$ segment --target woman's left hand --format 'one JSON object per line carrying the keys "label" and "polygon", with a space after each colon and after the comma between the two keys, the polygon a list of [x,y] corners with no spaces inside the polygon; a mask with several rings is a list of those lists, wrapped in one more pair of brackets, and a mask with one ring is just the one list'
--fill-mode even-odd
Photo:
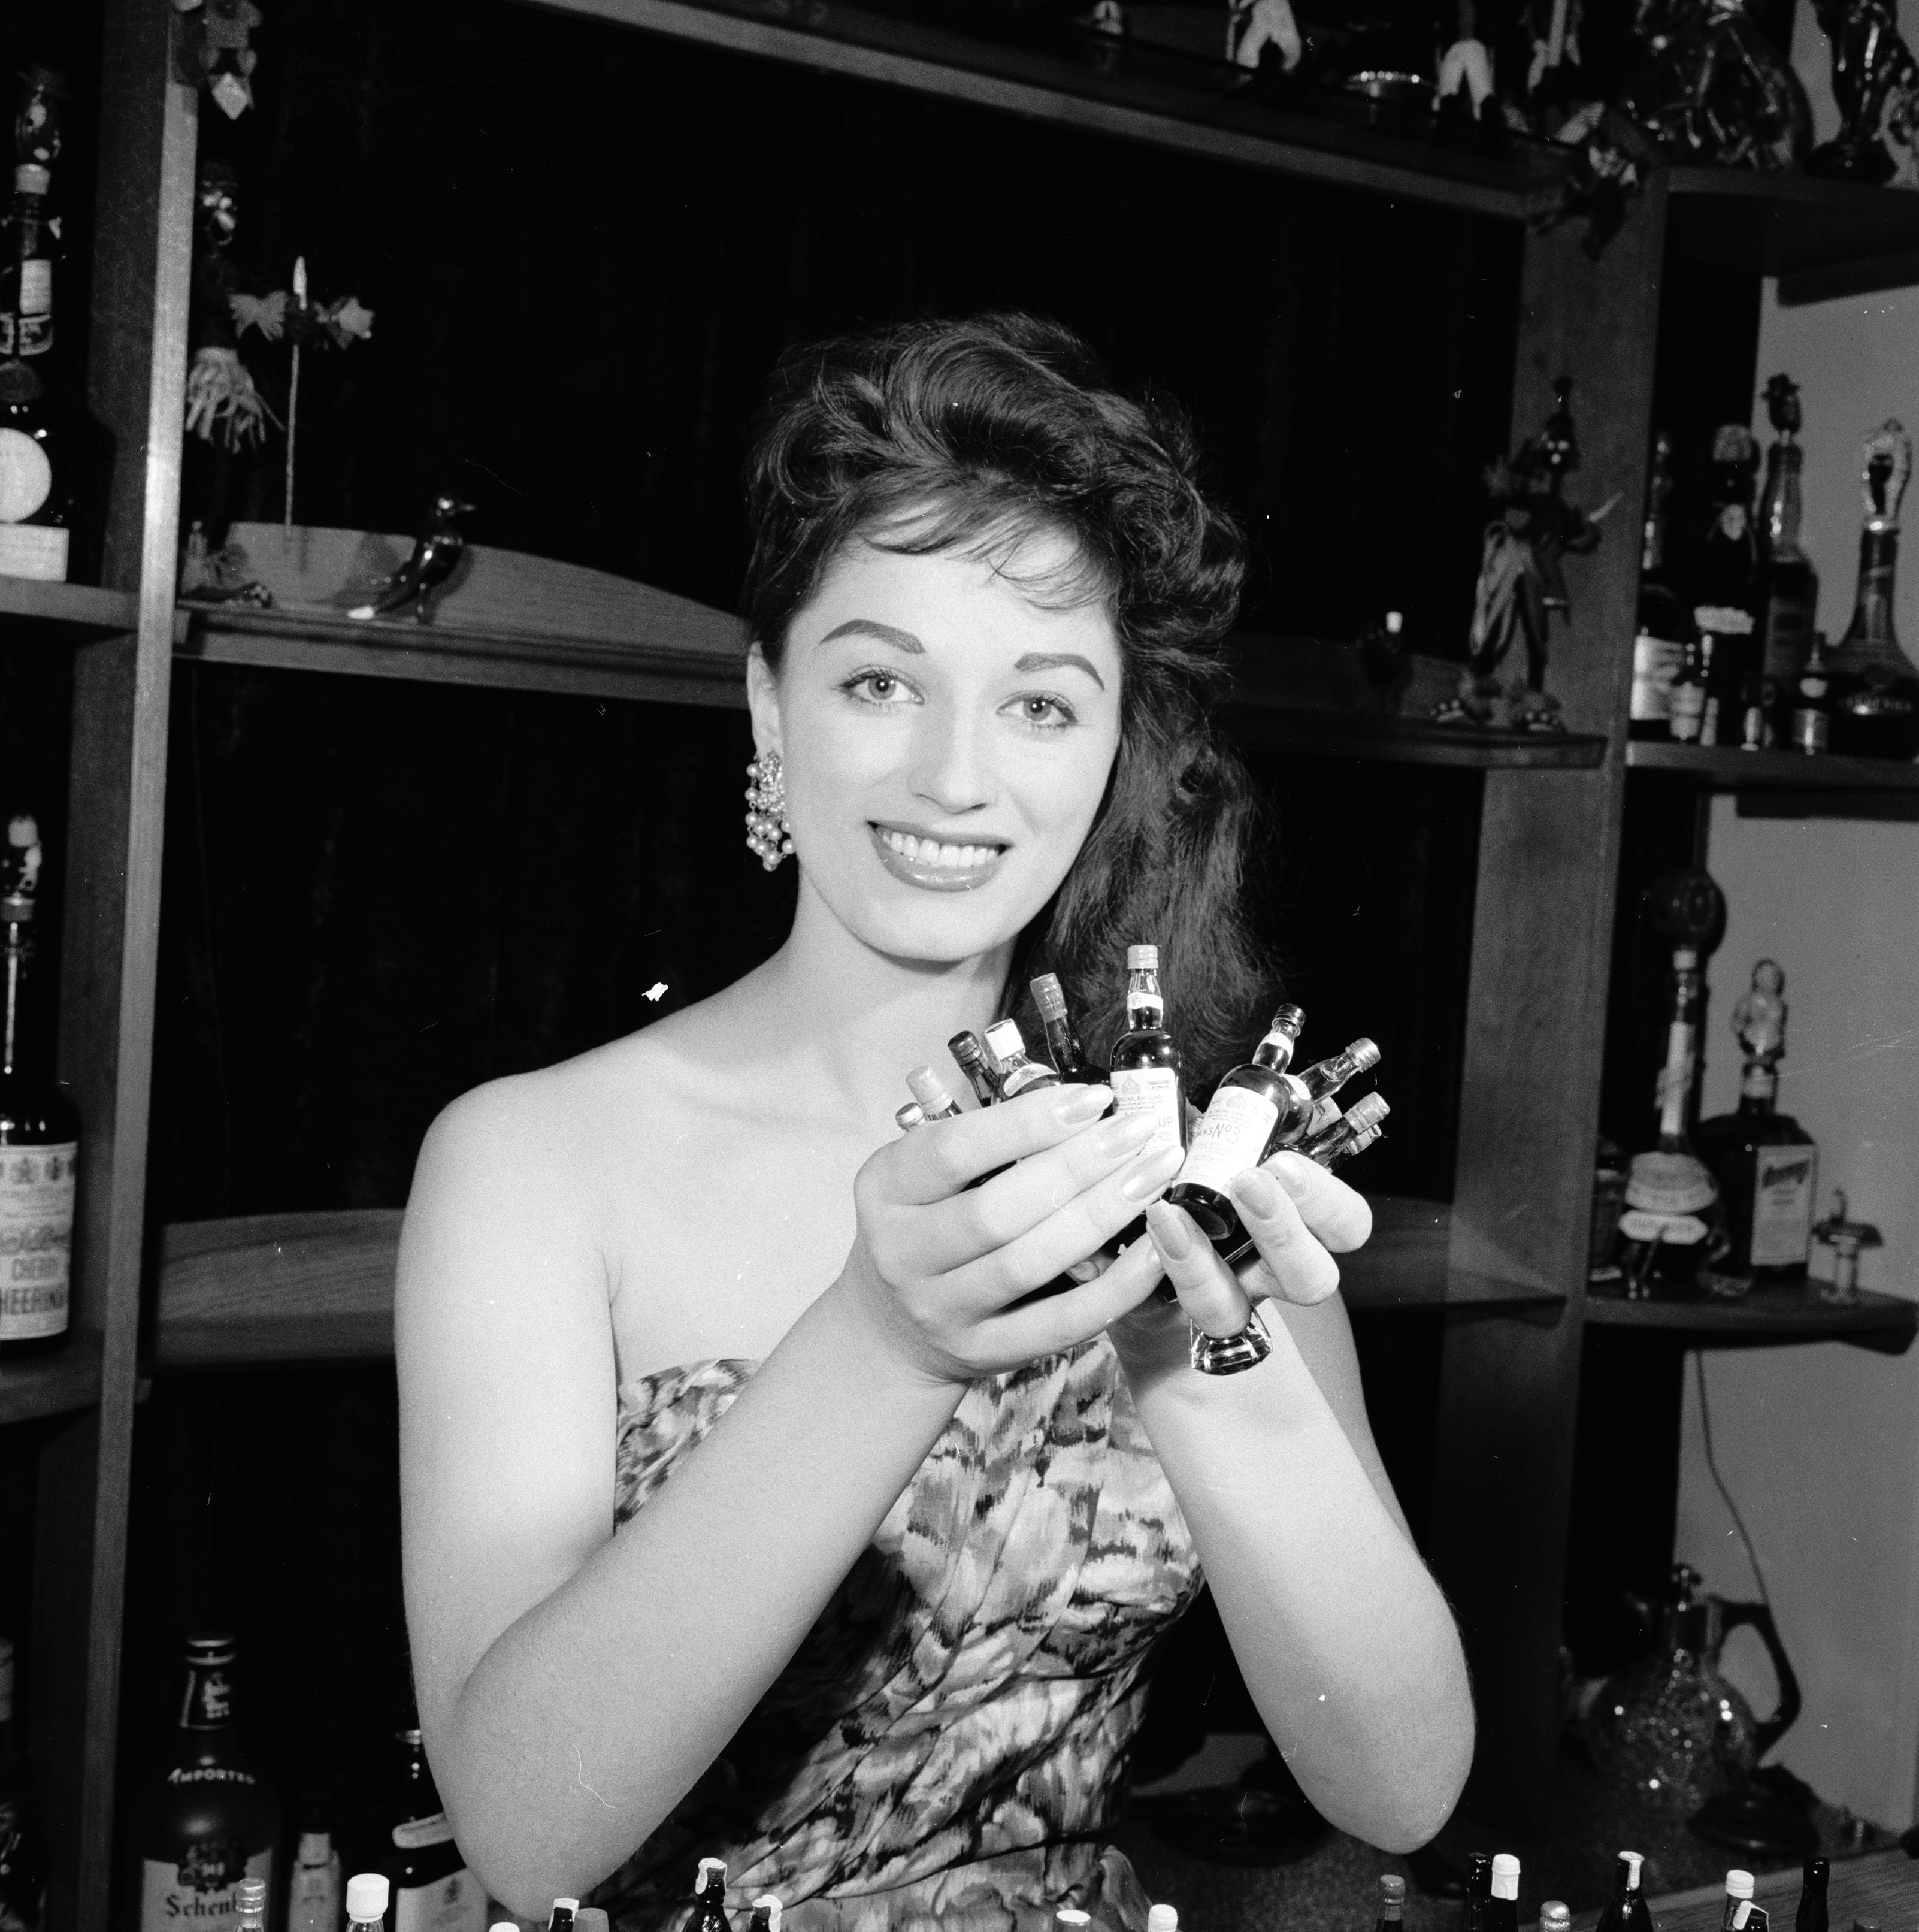
{"label": "woman's left hand", "polygon": [[1366,1198],[1319,1165],[1296,1153],[1282,1152],[1234,1178],[1231,1192],[1255,1252],[1235,1270],[1228,1268],[1184,1210],[1161,1200],[1147,1210],[1148,1228],[1184,1316],[1210,1334],[1226,1336],[1243,1330],[1255,1304],[1264,1299],[1310,1306],[1336,1292],[1340,1273],[1334,1255],[1357,1250],[1371,1234],[1372,1214]]}

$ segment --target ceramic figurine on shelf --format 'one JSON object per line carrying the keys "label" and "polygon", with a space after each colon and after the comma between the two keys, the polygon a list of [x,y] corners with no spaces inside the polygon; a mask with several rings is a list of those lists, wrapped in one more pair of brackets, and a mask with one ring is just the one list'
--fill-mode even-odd
{"label": "ceramic figurine on shelf", "polygon": [[1564,730],[1558,702],[1546,689],[1549,622],[1555,612],[1564,619],[1570,608],[1561,562],[1566,555],[1589,554],[1600,540],[1599,524],[1613,504],[1589,514],[1564,500],[1564,478],[1579,465],[1579,453],[1568,401],[1572,382],[1563,378],[1555,386],[1559,400],[1539,435],[1487,472],[1488,489],[1499,514],[1486,527],[1470,636],[1471,655],[1456,695],[1435,708],[1435,722],[1554,733]]}
{"label": "ceramic figurine on shelf", "polygon": [[1233,0],[1228,16],[1228,56],[1237,66],[1258,70],[1267,50],[1271,48],[1282,71],[1289,74],[1300,64],[1305,45],[1289,0]]}
{"label": "ceramic figurine on shelf", "polygon": [[1763,1062],[1771,1071],[1783,1054],[1789,1007],[1783,997],[1784,974],[1776,962],[1765,958],[1755,964],[1749,989],[1737,1000],[1730,1017],[1732,1030],[1749,1059]]}
{"label": "ceramic figurine on shelf", "polygon": [[1811,173],[1871,183],[1885,183],[1898,170],[1882,136],[1888,135],[1911,152],[1919,135],[1919,66],[1899,31],[1897,8],[1890,0],[1814,0],[1817,20],[1830,43],[1832,90],[1842,119],[1839,134],[1813,151],[1806,165]]}
{"label": "ceramic figurine on shelf", "polygon": [[261,440],[271,412],[239,353],[236,304],[252,299],[242,293],[232,247],[240,222],[238,182],[227,164],[209,159],[200,166],[198,188],[198,218],[190,314],[193,350],[187,384],[186,428],[199,439],[229,452]]}
{"label": "ceramic figurine on shelf", "polygon": [[1792,167],[1804,164],[1810,146],[1811,115],[1805,90],[1789,65],[1747,14],[1747,0],[1643,0],[1634,32],[1641,50],[1638,68],[1627,84],[1621,104],[1629,116],[1652,135],[1674,159],[1756,169]]}
{"label": "ceramic figurine on shelf", "polygon": [[423,624],[430,622],[433,595],[451,578],[463,554],[466,542],[456,520],[473,512],[473,506],[448,494],[439,496],[407,560],[370,602],[348,611],[352,620],[364,621],[397,613],[412,603],[416,621]]}
{"label": "ceramic figurine on shelf", "polygon": [[263,16],[252,0],[173,0],[177,10],[184,16],[182,51],[190,64],[190,77],[196,78],[229,118],[235,118],[254,104],[251,82],[259,56],[250,46],[250,33],[262,25]]}
{"label": "ceramic figurine on shelf", "polygon": [[1496,142],[1502,130],[1495,97],[1493,55],[1486,43],[1478,37],[1475,0],[1459,0],[1456,37],[1442,54],[1438,72],[1438,110],[1441,136],[1462,146],[1490,146]]}

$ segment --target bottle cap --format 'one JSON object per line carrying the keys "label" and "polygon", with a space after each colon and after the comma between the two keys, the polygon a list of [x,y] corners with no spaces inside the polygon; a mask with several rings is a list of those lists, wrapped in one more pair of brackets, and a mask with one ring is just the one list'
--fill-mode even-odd
{"label": "bottle cap", "polygon": [[1625,1888],[1635,1891],[1639,1888],[1644,1855],[1636,1851],[1622,1850],[1618,1856],[1623,1870],[1621,1876]]}
{"label": "bottle cap", "polygon": [[1129,945],[1126,952],[1126,964],[1129,973],[1149,970],[1156,970],[1159,965],[1159,950],[1156,944]]}
{"label": "bottle cap", "polygon": [[925,1124],[926,1117],[924,1109],[917,1101],[909,1101],[896,1110],[895,1118],[896,1124],[902,1131],[910,1131]]}
{"label": "bottle cap", "polygon": [[710,1883],[716,1883],[724,1888],[727,1868],[724,1861],[715,1858],[708,1857],[701,1858],[699,1863],[696,1888],[703,1892]]}
{"label": "bottle cap", "polygon": [[387,1909],[390,1894],[389,1880],[382,1873],[366,1873],[353,1875],[348,1882],[345,1900],[348,1919],[359,1924],[382,1919]]}
{"label": "bottle cap", "polygon": [[1754,1880],[1752,1873],[1738,1868],[1728,1870],[1726,1876],[1725,1888],[1727,1895],[1737,1899],[1750,1900],[1753,1897]]}
{"label": "bottle cap", "polygon": [[1360,1096],[1344,1114],[1343,1120],[1356,1134],[1378,1125],[1390,1112],[1390,1105],[1377,1090]]}
{"label": "bottle cap", "polygon": [[189,1665],[202,1667],[229,1664],[234,1660],[236,1648],[235,1640],[229,1631],[216,1630],[188,1635],[184,1642],[184,1660]]}
{"label": "bottle cap", "polygon": [[978,1036],[970,1030],[964,1030],[951,1037],[947,1043],[949,1051],[958,1064],[964,1069],[970,1065],[984,1063],[984,1049]]}
{"label": "bottle cap", "polygon": [[1078,1932],[1078,1929],[1090,1926],[1091,1916],[1084,1910],[1069,1907],[1060,1909],[1055,1914],[1054,1922],[1055,1927],[1061,1929],[1061,1932]]}
{"label": "bottle cap", "polygon": [[922,1065],[912,1069],[907,1076],[907,1082],[916,1101],[928,1115],[942,1114],[954,1105],[952,1095],[931,1066]]}
{"label": "bottle cap", "polygon": [[1378,1065],[1381,1057],[1381,1050],[1375,1042],[1368,1037],[1362,1036],[1350,1043],[1345,1052],[1345,1057],[1350,1060],[1356,1072],[1367,1070]]}
{"label": "bottle cap", "polygon": [[1540,1920],[1540,1932],[1564,1932],[1570,1927],[1571,1916],[1569,1906],[1561,1900],[1549,1900],[1542,1904]]}
{"label": "bottle cap", "polygon": [[1053,1020],[1064,1019],[1066,1010],[1063,993],[1057,975],[1047,973],[1036,976],[1030,982],[1030,989],[1039,1011],[1044,1018]]}
{"label": "bottle cap", "polygon": [[1150,1907],[1147,1923],[1147,1932],[1178,1932],[1179,1919],[1177,1909],[1170,1904],[1155,1904]]}
{"label": "bottle cap", "polygon": [[489,1932],[520,1932],[520,1928],[516,1921],[508,1920],[494,1922],[489,1928]]}
{"label": "bottle cap", "polygon": [[1397,610],[1388,610],[1384,614],[1384,623],[1387,633],[1390,635],[1397,635],[1402,631],[1404,621],[1403,614]]}
{"label": "bottle cap", "polygon": [[266,1884],[263,1879],[250,1878],[239,1880],[235,1889],[235,1906],[241,1916],[264,1916],[266,1900]]}
{"label": "bottle cap", "polygon": [[583,1906],[576,1913],[574,1919],[575,1932],[609,1932],[610,1920],[607,1911],[602,1908]]}
{"label": "bottle cap", "polygon": [[757,1923],[760,1914],[763,1912],[768,1932],[780,1932],[782,1906],[778,1897],[768,1893],[754,1900],[751,1906]]}
{"label": "bottle cap", "polygon": [[1517,1900],[1521,1863],[1515,1855],[1501,1852],[1494,1856],[1492,1869],[1492,1897],[1510,1900]]}
{"label": "bottle cap", "polygon": [[985,1034],[986,1046],[990,1053],[1003,1064],[1015,1056],[1024,1054],[1024,1042],[1016,1023],[1010,1019],[1002,1019],[988,1027]]}
{"label": "bottle cap", "polygon": [[46,167],[34,164],[23,164],[16,167],[14,179],[16,190],[20,193],[43,196],[50,193],[51,173]]}
{"label": "bottle cap", "polygon": [[1406,1882],[1403,1876],[1396,1874],[1381,1874],[1378,1880],[1379,1898],[1383,1904],[1402,1904],[1406,1894]]}
{"label": "bottle cap", "polygon": [[1699,958],[1699,951],[1696,946],[1682,945],[1675,947],[1672,956],[1674,967],[1676,970],[1692,970],[1698,967]]}

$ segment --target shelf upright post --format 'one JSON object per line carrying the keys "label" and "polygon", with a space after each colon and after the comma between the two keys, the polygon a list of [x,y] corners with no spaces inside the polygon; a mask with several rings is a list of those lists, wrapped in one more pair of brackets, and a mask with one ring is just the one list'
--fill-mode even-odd
{"label": "shelf upright post", "polygon": [[104,551],[103,584],[138,593],[137,630],[79,646],[75,670],[58,1066],[82,1116],[80,1214],[76,1226],[72,1328],[101,1350],[100,1402],[61,1424],[40,1453],[30,1712],[37,1772],[50,1842],[50,1932],[103,1932],[107,1922],[148,1129],[196,146],[196,91],[174,77],[175,8],[147,0],[106,0],[88,401],[115,440],[115,458]]}
{"label": "shelf upright post", "polygon": [[1612,916],[1620,838],[1631,660],[1666,208],[1666,174],[1660,168],[1597,261],[1585,253],[1579,222],[1528,235],[1525,246],[1511,424],[1514,438],[1534,432],[1553,406],[1555,380],[1569,376],[1583,460],[1573,488],[1582,506],[1618,496],[1596,553],[1566,560],[1572,620],[1554,644],[1549,680],[1571,730],[1608,735],[1606,756],[1594,770],[1486,772],[1481,825],[1452,1236],[1451,1264],[1534,1282],[1568,1298],[1556,1320],[1487,1319],[1469,1310],[1450,1314],[1443,1345],[1429,1555],[1461,1621],[1476,1689],[1480,1734],[1467,1804],[1476,1818],[1525,1828],[1539,1822],[1556,1757],[1562,1598]]}

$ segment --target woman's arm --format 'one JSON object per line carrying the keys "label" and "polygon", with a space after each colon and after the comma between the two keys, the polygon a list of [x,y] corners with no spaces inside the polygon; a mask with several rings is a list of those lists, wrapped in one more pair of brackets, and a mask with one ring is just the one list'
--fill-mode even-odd
{"label": "woman's arm", "polygon": [[[481,1089],[442,1115],[423,1150],[402,1241],[397,1297],[405,1580],[419,1706],[438,1784],[465,1852],[496,1896],[526,1913],[598,1882],[631,1852],[704,1771],[786,1664],[949,1420],[967,1382],[1095,1334],[1149,1291],[1158,1270],[1149,1250],[1088,1285],[1019,1310],[1006,1306],[1117,1232],[1166,1178],[1163,1156],[1142,1166],[1114,1123],[1086,1124],[1108,1097],[1102,1088],[1042,1094],[910,1136],[874,1156],[856,1186],[860,1232],[845,1269],[771,1353],[725,1416],[616,1538],[613,1534],[615,1380],[605,1265],[580,1214],[562,1121],[543,1118],[540,1088],[523,1081]],[[1024,1154],[1018,1168],[970,1192],[966,1180]]]}
{"label": "woman's arm", "polygon": [[1266,1724],[1315,1805],[1340,1828],[1387,1850],[1406,1850],[1430,1840],[1452,1811],[1471,1760],[1474,1718],[1463,1654],[1448,1606],[1414,1549],[1369,1428],[1351,1331],[1326,1246],[1357,1246],[1371,1226],[1360,1197],[1307,1160],[1281,1155],[1273,1166],[1287,1186],[1237,1204],[1263,1256],[1273,1354],[1255,1370],[1222,1378],[1199,1376],[1185,1361],[1186,1312],[1219,1334],[1242,1325],[1247,1302],[1189,1217],[1162,1204],[1151,1210],[1151,1232],[1182,1298],[1182,1312],[1145,1308],[1114,1329],[1144,1425],[1179,1499],[1249,1690]]}

